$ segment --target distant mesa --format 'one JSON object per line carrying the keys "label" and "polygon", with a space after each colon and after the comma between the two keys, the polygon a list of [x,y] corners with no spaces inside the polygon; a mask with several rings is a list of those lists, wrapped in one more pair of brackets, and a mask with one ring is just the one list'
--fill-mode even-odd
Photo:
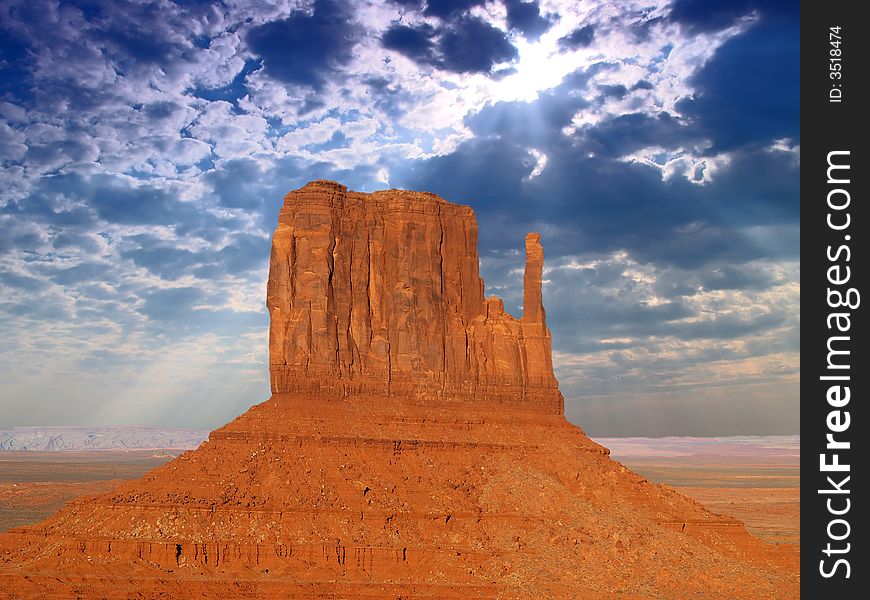
{"label": "distant mesa", "polygon": [[477,248],[477,223],[472,210],[427,193],[393,190],[362,194],[330,181],[315,181],[285,196],[272,246],[267,302],[271,320],[269,345],[272,397],[211,434],[203,445],[106,495],[78,499],[42,523],[0,534],[0,588],[20,597],[187,597],[191,596],[327,598],[435,597],[440,598],[794,598],[800,593],[797,556],[757,541],[734,519],[710,513],[694,501],[632,473],[563,417],[563,399],[552,371],[551,341],[541,294],[543,251],[539,234],[527,235],[523,317],[507,315],[499,298],[484,298]]}
{"label": "distant mesa", "polygon": [[0,451],[40,451],[44,452],[100,450],[176,450],[197,448],[207,437],[208,431],[190,429],[131,426],[105,426],[101,427],[57,426],[55,427],[17,427],[0,431]]}

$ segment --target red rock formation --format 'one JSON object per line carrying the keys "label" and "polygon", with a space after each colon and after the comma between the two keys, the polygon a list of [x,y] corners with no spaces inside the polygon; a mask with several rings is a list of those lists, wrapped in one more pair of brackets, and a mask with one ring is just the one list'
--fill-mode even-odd
{"label": "red rock formation", "polygon": [[523,319],[505,314],[501,300],[482,296],[473,212],[429,194],[394,191],[359,195],[331,182],[315,182],[287,196],[273,244],[267,302],[271,316],[270,359],[273,396],[215,432],[197,449],[110,493],[77,500],[43,523],[0,535],[0,596],[23,597],[264,597],[611,598],[795,598],[798,592],[796,557],[753,540],[738,521],[706,511],[699,504],[628,471],[562,416],[562,399],[552,372],[550,337],[541,300],[543,253],[537,233],[528,235]]}
{"label": "red rock formation", "polygon": [[522,404],[526,408],[562,414],[564,405],[552,369],[549,332],[546,327],[541,298],[542,249],[535,233],[527,241],[529,263],[526,278],[526,313],[520,322],[505,312],[500,299],[484,299],[484,286],[478,272],[477,225],[470,207],[451,204],[431,194],[392,190],[367,194],[351,192],[335,182],[317,181],[287,195],[273,240],[267,298],[270,317],[270,364],[272,393],[386,394],[424,402],[472,402]]}

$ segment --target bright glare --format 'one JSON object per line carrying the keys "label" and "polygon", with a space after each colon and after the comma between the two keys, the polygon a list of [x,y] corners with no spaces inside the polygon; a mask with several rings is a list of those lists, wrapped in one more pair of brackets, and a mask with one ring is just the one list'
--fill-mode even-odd
{"label": "bright glare", "polygon": [[535,100],[540,92],[557,86],[566,75],[581,66],[576,53],[559,53],[555,37],[545,37],[535,42],[529,42],[525,40],[518,40],[516,44],[519,54],[519,61],[514,66],[516,72],[506,77],[496,84],[495,95],[498,100],[517,100],[527,102]]}

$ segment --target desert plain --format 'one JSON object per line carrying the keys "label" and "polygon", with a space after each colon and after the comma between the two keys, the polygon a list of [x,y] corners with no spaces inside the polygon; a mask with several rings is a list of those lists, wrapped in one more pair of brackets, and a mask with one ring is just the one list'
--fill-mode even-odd
{"label": "desert plain", "polygon": [[[792,546],[798,554],[800,542],[800,505],[799,438],[795,436],[751,437],[735,438],[595,438],[599,443],[611,449],[612,457],[653,482],[663,484],[698,501],[712,512],[735,517],[745,524],[750,533],[767,542]],[[180,449],[148,450],[102,450],[53,452],[21,451],[0,451],[0,531],[20,526],[35,524],[58,511],[65,503],[79,496],[109,492],[125,480],[137,479],[181,453]]]}

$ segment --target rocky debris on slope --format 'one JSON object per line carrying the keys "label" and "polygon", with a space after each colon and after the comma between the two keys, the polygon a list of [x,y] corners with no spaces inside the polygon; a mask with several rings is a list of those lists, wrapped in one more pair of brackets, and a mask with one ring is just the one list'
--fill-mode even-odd
{"label": "rocky debris on slope", "polygon": [[795,598],[799,591],[796,555],[758,542],[734,519],[710,513],[696,502],[634,474],[564,419],[561,394],[552,371],[550,337],[541,300],[542,248],[537,234],[528,235],[523,318],[510,317],[498,298],[484,298],[478,269],[477,226],[472,210],[427,194],[394,190],[361,195],[332,182],[316,181],[286,196],[273,244],[268,289],[272,397],[210,434],[208,442],[111,493],[77,500],[41,524],[0,535],[0,588],[20,596],[169,597],[224,594],[234,597],[355,598],[412,597],[463,598]]}

